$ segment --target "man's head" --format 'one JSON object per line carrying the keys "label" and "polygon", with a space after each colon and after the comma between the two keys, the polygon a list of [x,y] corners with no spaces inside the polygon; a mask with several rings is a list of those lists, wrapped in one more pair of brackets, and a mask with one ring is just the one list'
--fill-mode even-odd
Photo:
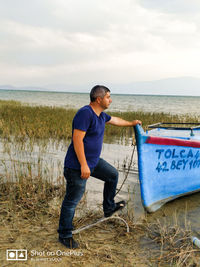
{"label": "man's head", "polygon": [[90,93],[90,96],[91,104],[98,106],[101,110],[103,110],[107,109],[112,102],[112,100],[110,96],[110,90],[106,87],[101,85],[97,85],[93,87]]}
{"label": "man's head", "polygon": [[106,87],[101,85],[97,85],[93,87],[90,93],[90,100],[91,102],[95,102],[99,96],[102,100],[103,99],[105,95],[109,92],[111,91]]}

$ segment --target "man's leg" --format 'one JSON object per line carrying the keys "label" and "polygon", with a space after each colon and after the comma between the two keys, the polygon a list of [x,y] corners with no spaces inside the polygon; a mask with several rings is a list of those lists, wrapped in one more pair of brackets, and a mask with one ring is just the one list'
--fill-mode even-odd
{"label": "man's leg", "polygon": [[73,224],[72,223],[74,217],[75,211],[75,209],[77,205],[81,199],[85,191],[86,182],[87,180],[81,178],[81,174],[80,170],[76,170],[68,168],[64,168],[64,175],[67,181],[66,190],[66,194],[62,204],[60,218],[59,223],[59,227],[58,231],[60,240],[61,239],[70,238],[72,237]]}
{"label": "man's leg", "polygon": [[[92,176],[101,180],[105,182],[104,186],[103,199],[104,197],[103,204],[103,208],[105,216],[110,216],[115,209],[120,209],[116,205],[114,199],[116,192],[117,185],[118,181],[118,172],[114,167],[104,160],[100,158],[98,163],[91,174],[91,176]],[[126,204],[123,201],[124,205]]]}

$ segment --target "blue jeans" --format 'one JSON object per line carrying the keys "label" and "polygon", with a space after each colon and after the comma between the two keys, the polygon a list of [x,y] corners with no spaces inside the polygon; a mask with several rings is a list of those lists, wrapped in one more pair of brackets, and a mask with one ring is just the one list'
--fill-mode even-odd
{"label": "blue jeans", "polygon": [[[75,208],[81,199],[85,191],[85,187],[86,185],[87,179],[81,179],[81,172],[82,171],[68,168],[64,168],[64,175],[66,179],[67,183],[66,188],[66,194],[63,201],[62,205],[61,210],[58,233],[59,233],[59,237],[63,238],[67,238],[72,236],[73,225],[72,223],[74,216],[75,212]],[[118,181],[118,171],[111,165],[104,160],[100,158],[98,163],[96,167],[91,170],[91,176],[99,179],[105,182],[104,184],[103,199],[103,211],[108,212],[112,211],[115,207],[114,196],[115,198],[116,189]]]}

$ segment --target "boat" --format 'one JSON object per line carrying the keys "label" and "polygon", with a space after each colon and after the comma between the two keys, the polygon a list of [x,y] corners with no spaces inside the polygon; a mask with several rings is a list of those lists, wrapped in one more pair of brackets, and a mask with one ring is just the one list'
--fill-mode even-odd
{"label": "boat", "polygon": [[144,207],[147,212],[154,212],[168,202],[182,196],[200,191],[200,124],[194,123],[172,123],[164,122],[162,123],[158,123],[148,126],[148,130],[145,132],[140,124],[134,126],[138,156],[138,168],[142,202]]}

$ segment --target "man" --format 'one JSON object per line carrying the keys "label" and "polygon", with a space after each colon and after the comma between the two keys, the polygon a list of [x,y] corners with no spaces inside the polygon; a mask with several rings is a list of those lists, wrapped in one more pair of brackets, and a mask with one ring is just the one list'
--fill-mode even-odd
{"label": "man", "polygon": [[77,112],[73,120],[72,127],[72,141],[69,147],[65,158],[64,171],[64,175],[67,181],[66,194],[62,204],[58,231],[59,235],[59,241],[68,248],[78,248],[78,243],[73,239],[72,234],[73,227],[72,223],[76,207],[84,193],[87,180],[90,176],[97,178],[104,181],[103,206],[104,216],[108,217],[118,210],[125,206],[125,202],[121,201],[116,204],[114,200],[118,179],[118,173],[116,169],[100,157],[103,141],[105,123],[118,126],[134,126],[141,123],[138,119],[130,122],[117,117],[112,117],[103,112],[112,102],[109,89],[105,86],[97,85],[90,91],[90,104],[83,107]]}

